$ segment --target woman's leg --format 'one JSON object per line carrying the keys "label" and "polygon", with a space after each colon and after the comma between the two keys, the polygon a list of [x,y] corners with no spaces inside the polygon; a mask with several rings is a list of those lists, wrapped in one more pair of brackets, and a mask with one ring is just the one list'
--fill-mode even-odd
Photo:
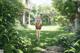
{"label": "woman's leg", "polygon": [[38,28],[36,31],[36,38],[39,42],[40,38],[40,30]]}
{"label": "woman's leg", "polygon": [[40,41],[40,30],[38,30],[38,37]]}
{"label": "woman's leg", "polygon": [[36,28],[36,38],[38,41],[38,30]]}

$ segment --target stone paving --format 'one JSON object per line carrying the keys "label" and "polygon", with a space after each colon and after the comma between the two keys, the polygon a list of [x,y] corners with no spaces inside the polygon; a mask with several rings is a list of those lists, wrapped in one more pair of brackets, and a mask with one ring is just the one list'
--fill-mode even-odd
{"label": "stone paving", "polygon": [[48,47],[47,47],[45,51],[44,51],[40,53],[63,53],[64,50],[63,47],[57,46],[50,46]]}

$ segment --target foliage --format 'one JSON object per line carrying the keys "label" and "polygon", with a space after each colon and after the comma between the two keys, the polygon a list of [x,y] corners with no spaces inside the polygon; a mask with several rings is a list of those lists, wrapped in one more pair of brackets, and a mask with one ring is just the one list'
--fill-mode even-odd
{"label": "foliage", "polygon": [[[53,19],[54,13],[54,12],[51,6],[41,5],[39,6],[33,6],[33,7],[30,13],[31,20],[31,24],[34,24],[34,19],[37,15],[41,15],[42,21],[43,21],[43,25],[50,25],[51,23],[50,24],[52,17]],[[52,22],[53,22],[53,21],[52,20]]]}
{"label": "foliage", "polygon": [[16,53],[23,53],[23,51],[19,49],[16,49]]}
{"label": "foliage", "polygon": [[13,51],[15,49],[15,45],[13,44],[15,40],[16,42],[15,38],[16,40],[18,33],[18,31],[13,28],[15,25],[15,19],[19,18],[19,17],[23,11],[24,8],[22,4],[17,0],[0,0],[0,48],[5,49],[3,50],[7,52],[5,53],[12,53],[12,49]]}
{"label": "foliage", "polygon": [[[76,2],[72,0],[52,0],[53,1],[53,6],[55,8],[55,10],[57,10],[57,12],[59,12],[60,15],[65,16],[63,17],[64,19],[67,18],[69,20],[69,23],[68,24],[72,24],[72,25],[70,25],[71,27],[69,29],[74,26],[74,23],[75,22],[74,19],[75,19],[75,16],[77,12],[77,7],[78,7]],[[79,40],[80,38],[79,37],[80,37],[80,33],[79,33],[80,31],[78,29],[75,35],[76,35],[75,38],[74,37],[70,38],[65,36],[63,38],[61,38],[62,45],[64,44],[64,47],[68,49],[65,51],[65,53],[79,53],[80,51],[79,50],[80,49],[79,47],[80,47],[79,45],[80,45],[78,42],[79,42]],[[56,18],[58,18],[59,16],[58,14]],[[60,18],[62,20],[61,16]],[[74,44],[77,46],[74,46]],[[69,25],[67,25],[68,27]],[[61,22],[60,20],[59,20]],[[76,28],[74,27],[74,28]],[[75,43],[75,42],[77,42]],[[63,22],[63,21],[62,21]],[[77,22],[77,21],[76,21]],[[66,46],[66,47],[65,46]]]}
{"label": "foliage", "polygon": [[57,23],[63,26],[70,26],[73,27],[69,24],[75,25],[73,24],[74,22],[75,17],[77,10],[77,6],[75,2],[76,1],[70,0],[51,0],[53,1],[52,4],[53,8],[55,9],[56,13],[57,14],[54,18],[56,22]]}
{"label": "foliage", "polygon": [[58,11],[63,15],[67,16],[68,20],[69,19],[73,16],[75,15],[76,11],[76,5],[74,1],[72,0],[53,0],[53,5],[56,10],[57,8],[57,12]]}
{"label": "foliage", "polygon": [[75,38],[76,39],[74,35],[76,34],[73,33],[67,33],[69,34],[64,34],[60,35],[59,42],[60,46],[61,45],[66,49],[67,49],[72,47],[74,42],[75,42]]}
{"label": "foliage", "polygon": [[74,46],[70,48],[65,51],[64,53],[71,53],[69,52],[75,53],[79,53],[80,51],[80,40],[76,41],[73,45]]}
{"label": "foliage", "polygon": [[76,49],[75,48],[71,48],[71,49],[65,51],[64,53],[75,53]]}
{"label": "foliage", "polygon": [[[34,52],[34,53],[38,51],[41,51],[42,49],[45,49],[47,46],[62,45],[63,44],[63,46],[65,46],[66,50],[68,47],[72,47],[72,44],[74,44],[72,43],[75,37],[74,37],[74,33],[70,33],[66,31],[63,31],[63,29],[60,29],[59,31],[41,31],[41,37],[40,37],[40,42],[39,42],[40,44],[37,44],[37,42],[35,40],[36,40],[36,37],[35,37],[35,31],[33,31],[31,30],[29,31],[29,30],[25,30],[26,29],[18,31],[20,32],[20,37],[22,35],[23,38],[25,37],[28,39],[29,38],[32,40],[30,41],[31,42],[31,45],[28,45],[30,48],[27,47],[27,49],[30,49],[29,53],[31,52]],[[63,39],[63,37],[67,39]],[[28,33],[26,34],[26,33]],[[67,42],[65,43],[65,42]],[[26,48],[24,47],[24,48]],[[63,39],[63,40],[62,40]],[[28,40],[29,41],[29,40]],[[71,45],[71,46],[70,45]]]}
{"label": "foliage", "polygon": [[61,26],[67,26],[69,24],[69,20],[65,18],[67,17],[65,16],[60,15],[62,14],[56,13],[56,16],[54,16],[54,22],[57,24]]}
{"label": "foliage", "polygon": [[27,51],[31,52],[29,50],[32,46],[31,39],[27,37],[18,37],[16,41],[14,43],[16,48],[19,49],[20,49],[24,52],[29,52]]}

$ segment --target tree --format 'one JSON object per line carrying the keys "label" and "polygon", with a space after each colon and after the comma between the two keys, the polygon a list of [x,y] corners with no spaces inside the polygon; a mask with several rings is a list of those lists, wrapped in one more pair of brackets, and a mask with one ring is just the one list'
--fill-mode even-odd
{"label": "tree", "polygon": [[66,16],[66,19],[69,19],[69,21],[71,24],[73,29],[77,29],[75,28],[79,29],[75,26],[77,26],[77,22],[79,22],[75,19],[77,18],[76,14],[77,12],[76,3],[72,0],[53,0],[53,6],[56,10],[57,8],[58,13],[59,11],[61,15]]}
{"label": "tree", "polygon": [[[1,48],[5,49],[5,45],[9,46],[9,44],[13,44],[12,43],[15,39],[17,36],[17,31],[12,27],[14,27],[16,22],[14,21],[18,18],[19,18],[24,9],[23,5],[17,0],[0,0],[0,48]],[[7,53],[7,52],[6,51],[6,53]]]}
{"label": "tree", "polygon": [[41,15],[42,20],[44,20],[43,23],[44,24],[51,24],[49,25],[53,24],[53,18],[51,18],[55,15],[53,15],[54,13],[53,8],[52,10],[51,6],[43,5],[38,5],[40,6],[33,7],[32,11],[35,17],[37,15],[35,14],[40,15]]}

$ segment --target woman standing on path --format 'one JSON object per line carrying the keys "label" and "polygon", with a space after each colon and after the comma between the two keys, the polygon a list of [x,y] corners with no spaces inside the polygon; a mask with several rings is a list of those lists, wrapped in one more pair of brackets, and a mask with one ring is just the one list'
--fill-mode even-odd
{"label": "woman standing on path", "polygon": [[36,38],[38,42],[40,39],[40,32],[42,25],[42,21],[40,16],[37,16],[35,19],[35,23],[36,33]]}

